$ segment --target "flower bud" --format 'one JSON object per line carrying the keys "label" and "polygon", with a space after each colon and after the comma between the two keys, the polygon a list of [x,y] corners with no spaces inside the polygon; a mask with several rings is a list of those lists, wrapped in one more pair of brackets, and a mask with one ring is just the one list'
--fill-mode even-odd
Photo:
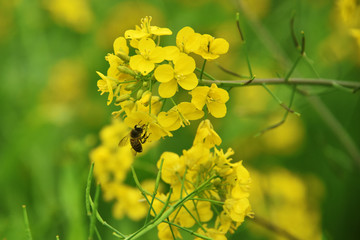
{"label": "flower bud", "polygon": [[139,89],[137,93],[136,99],[138,100],[141,99],[143,92],[144,92],[143,89]]}
{"label": "flower bud", "polygon": [[134,90],[137,84],[138,83],[131,83],[125,86],[125,90],[130,91]]}
{"label": "flower bud", "polygon": [[117,102],[115,103],[120,103],[124,101],[129,99],[130,98],[130,94],[125,94],[118,96],[115,101]]}
{"label": "flower bud", "polygon": [[119,65],[118,68],[119,71],[123,73],[128,74],[135,77],[136,75],[136,73],[131,69],[125,66],[121,65]]}
{"label": "flower bud", "polygon": [[129,62],[130,58],[129,56],[124,54],[120,52],[116,52],[118,53],[116,55],[121,59],[126,62]]}

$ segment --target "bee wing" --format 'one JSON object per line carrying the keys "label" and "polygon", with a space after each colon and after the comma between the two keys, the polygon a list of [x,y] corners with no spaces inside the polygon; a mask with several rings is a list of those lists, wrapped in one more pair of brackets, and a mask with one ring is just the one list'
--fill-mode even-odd
{"label": "bee wing", "polygon": [[130,137],[128,133],[127,135],[122,138],[119,142],[118,146],[120,147],[127,146],[125,145],[129,144],[130,140],[129,142]]}

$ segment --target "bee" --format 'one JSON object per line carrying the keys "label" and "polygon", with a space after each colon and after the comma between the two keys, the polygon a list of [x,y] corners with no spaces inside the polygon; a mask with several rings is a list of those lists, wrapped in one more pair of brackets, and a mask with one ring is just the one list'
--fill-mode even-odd
{"label": "bee", "polygon": [[138,124],[134,126],[134,127],[126,136],[121,139],[118,145],[121,147],[127,145],[130,141],[130,144],[132,148],[135,152],[136,155],[136,153],[140,153],[143,151],[142,144],[144,144],[148,138],[150,134],[147,134],[147,128],[146,124],[140,125]]}

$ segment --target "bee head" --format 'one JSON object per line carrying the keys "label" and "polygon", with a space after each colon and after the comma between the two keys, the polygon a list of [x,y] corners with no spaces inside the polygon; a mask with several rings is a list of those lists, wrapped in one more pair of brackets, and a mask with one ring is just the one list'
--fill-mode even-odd
{"label": "bee head", "polygon": [[144,132],[143,131],[143,126],[139,125],[135,125],[134,128],[134,130],[140,133]]}

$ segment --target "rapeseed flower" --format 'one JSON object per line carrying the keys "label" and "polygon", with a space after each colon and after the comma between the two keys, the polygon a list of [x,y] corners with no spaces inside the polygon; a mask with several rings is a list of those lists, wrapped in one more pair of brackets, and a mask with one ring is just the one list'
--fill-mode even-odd
{"label": "rapeseed flower", "polygon": [[200,45],[201,34],[195,32],[192,28],[187,26],[187,27],[182,28],[177,34],[176,39],[176,44],[179,50],[187,54],[197,51],[199,49]]}
{"label": "rapeseed flower", "polygon": [[212,60],[216,59],[220,56],[219,55],[227,53],[229,48],[229,44],[225,39],[221,38],[215,38],[208,34],[202,34],[200,40],[200,44],[199,48],[195,51],[196,54],[201,55],[204,59],[208,60]]}
{"label": "rapeseed flower", "polygon": [[197,109],[192,103],[187,102],[183,102],[171,108],[168,112],[160,112],[158,116],[158,121],[161,126],[165,129],[169,131],[174,131],[178,129],[182,126],[191,124],[189,120],[196,120],[202,118],[204,114],[203,111]]}
{"label": "rapeseed flower", "polygon": [[191,57],[184,53],[180,53],[173,61],[173,66],[169,64],[159,65],[161,66],[157,67],[154,73],[155,78],[160,82],[159,90],[159,95],[164,98],[169,98],[175,95],[178,89],[178,83],[184,90],[191,90],[195,88],[198,84],[198,80],[194,72],[196,67],[195,60]]}
{"label": "rapeseed flower", "polygon": [[217,118],[221,118],[225,116],[227,111],[225,103],[229,100],[229,95],[227,91],[223,89],[217,87],[217,85],[213,83],[210,87],[205,86],[201,86],[197,87],[189,93],[193,96],[192,97],[191,102],[195,105],[197,109],[202,110],[205,104],[206,104],[208,110],[210,114]]}
{"label": "rapeseed flower", "polygon": [[129,61],[130,67],[134,70],[138,71],[144,76],[151,72],[155,67],[155,63],[159,63],[163,61],[164,60],[164,56],[162,47],[156,46],[155,42],[152,39],[148,38],[144,38],[139,41],[138,47],[139,53],[140,54],[130,57],[130,63]]}
{"label": "rapeseed flower", "polygon": [[135,30],[129,30],[125,31],[125,37],[128,39],[139,39],[151,37],[152,37],[152,35],[158,36],[169,35],[173,34],[171,30],[167,28],[162,28],[155,26],[151,26],[152,17],[150,16],[146,16],[146,17],[141,19],[141,23],[140,27],[136,25]]}

